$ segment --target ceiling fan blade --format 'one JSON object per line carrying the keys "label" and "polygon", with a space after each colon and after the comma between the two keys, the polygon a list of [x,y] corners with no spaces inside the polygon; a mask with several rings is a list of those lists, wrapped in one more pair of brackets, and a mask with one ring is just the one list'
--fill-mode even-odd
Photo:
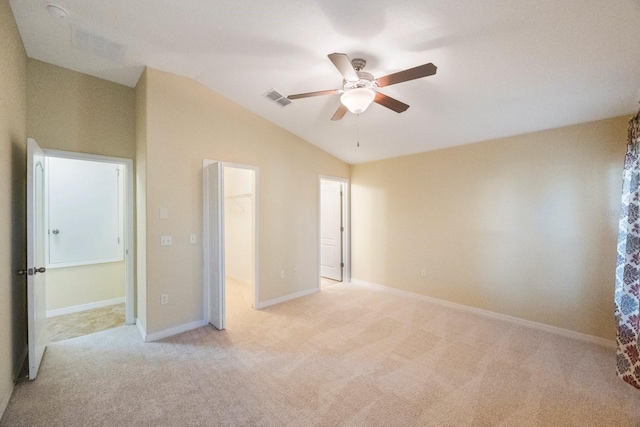
{"label": "ceiling fan blade", "polygon": [[395,73],[376,79],[377,87],[383,87],[416,79],[433,75],[436,73],[437,67],[431,63],[430,63]]}
{"label": "ceiling fan blade", "polygon": [[332,53],[327,56],[342,75],[346,81],[353,82],[358,82],[359,78],[350,60],[346,54],[340,53]]}
{"label": "ceiling fan blade", "polygon": [[347,107],[346,107],[341,103],[340,105],[334,114],[331,119],[333,121],[341,120],[344,116],[348,110]]}
{"label": "ceiling fan blade", "polygon": [[378,92],[377,91],[375,95],[374,102],[375,102],[392,110],[398,113],[401,113],[405,111],[410,107],[408,105],[388,96]]}
{"label": "ceiling fan blade", "polygon": [[291,100],[310,97],[326,95],[334,94],[342,92],[342,90],[338,89],[334,89],[336,90],[328,90],[312,92],[298,94],[290,95],[287,98]]}

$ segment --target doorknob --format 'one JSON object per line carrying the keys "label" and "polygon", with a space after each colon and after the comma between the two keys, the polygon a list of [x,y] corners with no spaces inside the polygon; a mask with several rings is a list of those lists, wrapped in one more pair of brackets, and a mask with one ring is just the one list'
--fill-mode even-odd
{"label": "doorknob", "polygon": [[24,270],[17,270],[17,274],[19,275],[23,275],[27,274],[30,275],[34,275],[38,273],[42,273],[46,272],[46,268],[45,267],[41,267],[39,268]]}
{"label": "doorknob", "polygon": [[52,233],[57,235],[58,233],[59,235],[59,231],[58,229],[54,229],[53,228]]}

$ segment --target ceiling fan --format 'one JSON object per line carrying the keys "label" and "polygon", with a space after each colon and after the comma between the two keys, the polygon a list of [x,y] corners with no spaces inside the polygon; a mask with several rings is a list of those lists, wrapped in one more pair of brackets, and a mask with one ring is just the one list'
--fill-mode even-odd
{"label": "ceiling fan", "polygon": [[345,53],[331,53],[328,57],[344,78],[342,89],[327,90],[290,95],[286,98],[292,100],[309,97],[342,93],[341,104],[330,120],[336,121],[343,118],[347,111],[357,114],[364,112],[373,101],[398,113],[402,113],[408,109],[409,105],[376,91],[375,89],[436,74],[437,67],[433,64],[429,63],[382,77],[375,79],[372,74],[362,71],[367,63],[364,59],[356,58],[351,61]]}

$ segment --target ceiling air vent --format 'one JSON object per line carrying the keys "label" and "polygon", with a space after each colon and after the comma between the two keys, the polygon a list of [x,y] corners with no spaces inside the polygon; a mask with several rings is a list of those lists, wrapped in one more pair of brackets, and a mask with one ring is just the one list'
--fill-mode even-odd
{"label": "ceiling air vent", "polygon": [[122,62],[126,50],[125,46],[122,45],[98,35],[84,30],[74,26],[72,32],[72,42],[74,47],[79,50],[110,61],[118,63]]}
{"label": "ceiling air vent", "polygon": [[270,90],[263,94],[263,96],[277,104],[283,107],[287,106],[292,102],[275,90],[274,89],[270,89]]}

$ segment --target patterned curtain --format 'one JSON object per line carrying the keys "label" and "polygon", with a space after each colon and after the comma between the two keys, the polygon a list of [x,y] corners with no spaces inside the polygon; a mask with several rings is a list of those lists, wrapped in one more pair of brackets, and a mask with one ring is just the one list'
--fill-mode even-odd
{"label": "patterned curtain", "polygon": [[615,312],[617,327],[617,374],[626,382],[640,389],[640,357],[639,346],[640,324],[640,198],[639,190],[640,172],[640,111],[629,121],[628,144],[625,159],[623,177],[622,200],[618,236],[615,290]]}

